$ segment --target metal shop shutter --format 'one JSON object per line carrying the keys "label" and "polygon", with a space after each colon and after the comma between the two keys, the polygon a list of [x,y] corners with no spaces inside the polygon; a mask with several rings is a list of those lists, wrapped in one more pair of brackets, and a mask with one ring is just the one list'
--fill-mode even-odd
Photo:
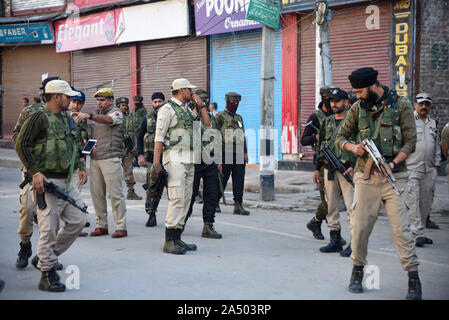
{"label": "metal shop shutter", "polygon": [[[155,91],[163,92],[167,100],[172,96],[171,91],[171,85],[173,81],[178,78],[186,78],[193,84],[207,91],[207,39],[203,37],[188,40],[187,36],[181,38],[167,39],[144,42],[140,44],[140,67],[148,66],[140,73],[140,90],[141,94],[144,98],[144,103],[147,109],[151,109],[151,96]],[[167,56],[161,60],[166,54]]]}
{"label": "metal shop shutter", "polygon": [[3,135],[8,136],[12,135],[12,131],[19,115],[22,110],[22,97],[28,97],[31,104],[34,96],[39,96],[40,92],[42,74],[48,73],[49,77],[57,75],[70,83],[70,55],[67,53],[56,53],[56,49],[54,45],[41,45],[39,46],[29,46],[3,47],[2,65],[3,75],[2,73],[3,96]]}
{"label": "metal shop shutter", "polygon": [[[242,95],[242,100],[237,111],[243,118],[247,136],[249,163],[259,163],[259,138],[261,99],[261,87],[262,31],[258,31],[240,32],[232,34],[216,35],[211,37],[210,46],[210,71],[211,101],[217,102],[219,111],[225,110],[225,101],[224,97],[227,92],[236,92]],[[275,140],[275,154],[277,160],[282,156],[280,148],[281,144],[282,106],[281,74],[282,70],[281,52],[282,44],[282,32],[277,32],[275,38],[275,71],[274,112],[274,129],[278,131]]]}
{"label": "metal shop shutter", "polygon": [[[83,112],[95,112],[97,109],[96,99],[92,96],[97,90],[93,88],[86,90],[85,89],[116,79],[113,85],[115,99],[122,96],[130,98],[130,77],[127,75],[130,71],[130,67],[129,46],[113,46],[76,51],[72,52],[72,84],[77,89],[83,90],[86,95],[86,102],[83,108]],[[102,86],[112,88],[112,83],[110,82]]]}
{"label": "metal shop shutter", "polygon": [[[367,30],[365,22],[369,15],[365,13],[366,5],[360,5],[334,9],[333,18],[329,23],[329,30],[330,52],[332,63],[333,84],[345,90],[350,90],[351,88],[348,76],[355,69],[369,66],[379,71],[378,79],[380,83],[391,86],[390,63],[391,6],[390,0],[376,3],[380,10],[380,29]],[[301,21],[300,28],[300,84],[300,102],[301,132],[305,131],[303,127],[311,113],[315,112],[315,44],[316,40],[315,25],[311,26],[314,17],[308,17]],[[301,147],[301,152],[306,152],[310,158],[313,154],[310,147]]]}

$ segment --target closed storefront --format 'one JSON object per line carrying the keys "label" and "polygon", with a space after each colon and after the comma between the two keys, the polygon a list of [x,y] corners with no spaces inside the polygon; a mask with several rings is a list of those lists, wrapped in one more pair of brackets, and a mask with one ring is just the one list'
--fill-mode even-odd
{"label": "closed storefront", "polygon": [[86,95],[86,101],[83,112],[93,112],[97,109],[96,100],[92,97],[98,88],[105,87],[110,87],[114,89],[114,94],[115,98],[122,96],[129,97],[130,89],[130,77],[128,76],[130,69],[130,54],[129,45],[124,45],[120,46],[113,46],[73,51],[71,56],[72,62],[72,84],[77,89],[83,90]]}
{"label": "closed storefront", "polygon": [[39,96],[41,84],[42,75],[47,74],[50,76],[58,76],[70,82],[70,53],[56,53],[55,45],[46,45],[32,46],[18,46],[4,47],[2,51],[2,92],[3,98],[2,121],[2,134],[7,137],[12,135],[12,131],[19,115],[23,107],[22,102],[22,98],[27,97],[33,104],[33,97]]}
{"label": "closed storefront", "polygon": [[[210,75],[211,101],[217,102],[219,112],[225,109],[225,93],[230,92],[236,92],[243,95],[237,113],[242,115],[244,121],[248,146],[249,163],[259,163],[259,131],[261,119],[261,73],[262,51],[262,33],[260,29],[255,31],[249,31],[216,35],[210,37]],[[276,160],[281,156],[280,152],[282,101],[281,83],[282,63],[281,58],[282,32],[276,32],[275,41],[275,73],[274,106],[275,152]]]}
{"label": "closed storefront", "polygon": [[151,97],[152,93],[158,91],[163,92],[167,99],[171,97],[171,85],[173,81],[178,78],[186,78],[193,84],[203,89],[208,90],[207,75],[207,38],[191,38],[183,37],[181,38],[168,39],[143,42],[139,44],[140,67],[146,67],[139,73],[140,81],[140,93],[144,98],[144,102],[148,109],[151,104]]}

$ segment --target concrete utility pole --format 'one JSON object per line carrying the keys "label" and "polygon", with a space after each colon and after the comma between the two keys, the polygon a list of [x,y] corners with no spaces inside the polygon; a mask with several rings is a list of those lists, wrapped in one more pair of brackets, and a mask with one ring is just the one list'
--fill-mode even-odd
{"label": "concrete utility pole", "polygon": [[274,149],[274,82],[275,78],[274,73],[274,44],[275,30],[264,25],[262,33],[262,62],[261,101],[261,113],[260,140],[260,199],[266,201],[271,201],[275,200],[274,185],[274,172],[275,168]]}
{"label": "concrete utility pole", "polygon": [[317,73],[321,73],[317,77],[320,81],[318,89],[323,86],[333,85],[332,74],[332,65],[330,53],[329,39],[328,28],[328,22],[331,18],[331,12],[328,8],[327,1],[325,0],[316,0],[316,23],[319,30],[319,36],[317,40],[317,44],[320,51],[320,63],[317,68]]}

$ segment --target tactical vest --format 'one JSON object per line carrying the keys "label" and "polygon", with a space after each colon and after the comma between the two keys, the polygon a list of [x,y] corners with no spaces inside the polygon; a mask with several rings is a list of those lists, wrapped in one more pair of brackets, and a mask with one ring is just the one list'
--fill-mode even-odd
{"label": "tactical vest", "polygon": [[[222,135],[223,143],[223,144],[230,143],[234,144],[235,145],[244,143],[244,128],[243,121],[242,117],[238,114],[236,114],[232,115],[225,111],[222,111],[221,114],[224,119],[223,123],[220,130]],[[235,129],[243,131],[241,135],[239,134],[234,134],[232,137],[232,141],[228,141],[226,140],[230,138],[226,136],[226,130],[230,130],[228,129]],[[236,140],[239,139],[238,141]]]}
{"label": "tactical vest", "polygon": [[178,138],[175,140],[170,139],[173,131],[180,129],[180,133],[187,132],[189,136],[189,147],[192,151],[193,147],[193,126],[194,116],[188,111],[184,109],[173,101],[169,100],[168,102],[174,111],[176,115],[177,119],[177,124],[174,126],[169,128],[165,137],[164,150],[167,150],[173,148],[180,148],[188,146],[183,146],[179,143],[182,141],[182,137],[179,132],[173,135]]}
{"label": "tactical vest", "polygon": [[140,127],[140,125],[142,121],[145,117],[147,113],[147,112],[144,106],[141,107],[137,109],[134,109],[131,113],[131,118],[133,125],[133,129],[136,133]]}
{"label": "tactical vest", "polygon": [[43,110],[45,108],[45,104],[43,103],[37,103],[27,106],[28,110],[28,114],[34,113],[36,111]]}
{"label": "tactical vest", "polygon": [[384,108],[380,115],[374,120],[373,120],[370,112],[360,107],[359,116],[359,133],[357,136],[357,143],[361,143],[362,139],[372,139],[378,148],[381,154],[385,157],[393,157],[399,152],[403,145],[402,134],[400,124],[399,111],[397,104],[398,99],[403,99],[394,92],[390,90],[387,97],[383,103],[382,102]]}
{"label": "tactical vest", "polygon": [[[319,128],[321,128],[323,126],[324,122],[325,121],[327,117],[325,113],[320,109],[319,108],[316,112],[316,115],[318,119],[319,123]],[[312,146],[312,151],[313,149],[316,154],[320,149],[319,143],[317,140]],[[318,132],[315,134],[319,134],[319,130]]]}
{"label": "tactical vest", "polygon": [[[75,127],[71,128],[70,129],[68,116],[64,112],[58,115],[53,113],[47,109],[43,109],[42,112],[47,118],[49,126],[48,126],[46,135],[37,139],[32,150],[33,157],[37,160],[37,165],[38,171],[45,173],[68,173],[70,166],[76,136]],[[79,157],[76,157],[75,168],[78,166],[79,161]]]}
{"label": "tactical vest", "polygon": [[155,139],[156,125],[157,121],[156,114],[155,112],[150,112],[146,114],[147,126],[147,131],[145,135],[144,136],[143,141],[144,153],[149,152],[154,154]]}
{"label": "tactical vest", "polygon": [[[352,152],[343,151],[335,146],[335,142],[336,132],[340,126],[337,126],[334,114],[327,118],[327,122],[325,122],[325,137],[323,142],[320,147],[320,152],[324,148],[328,148],[332,150],[338,159],[344,164],[349,161],[353,160],[353,156]],[[341,126],[346,118],[347,114],[346,113],[344,118],[341,120],[340,124]]]}

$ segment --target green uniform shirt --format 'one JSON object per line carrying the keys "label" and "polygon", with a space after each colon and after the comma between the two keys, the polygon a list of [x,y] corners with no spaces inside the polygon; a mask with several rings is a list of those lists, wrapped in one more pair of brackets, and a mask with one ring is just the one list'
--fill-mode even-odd
{"label": "green uniform shirt", "polygon": [[[386,99],[382,99],[389,95],[396,95],[386,87],[383,88],[387,91],[383,95],[374,106],[379,110],[383,107],[383,109],[378,117],[373,122],[373,126],[377,126],[377,121],[388,122],[383,124],[379,127],[387,132],[390,132],[391,140],[400,142],[400,149],[389,157],[385,155],[379,142],[380,136],[373,140],[379,150],[384,156],[387,161],[392,161],[399,151],[409,155],[415,150],[417,138],[415,121],[413,114],[413,109],[411,103],[398,95],[394,106],[390,103],[385,103]],[[335,141],[336,146],[343,150],[343,143],[349,141],[354,132],[358,129],[359,131],[356,143],[361,143],[361,131],[368,129],[360,127],[360,115],[363,110],[360,106],[360,99],[351,107],[345,120],[337,134]],[[386,107],[397,108],[397,115],[398,119],[390,119],[389,123],[397,120],[398,128],[392,127],[381,113],[386,113]],[[367,160],[370,155],[366,154],[362,157],[357,158],[355,172],[363,172]],[[400,172],[406,170],[405,162],[398,165],[394,172]],[[376,130],[371,130],[371,134],[375,131]],[[391,141],[386,141],[386,143],[391,143]],[[375,171],[378,168],[373,167]]]}
{"label": "green uniform shirt", "polygon": [[[247,147],[246,140],[244,137],[244,131],[245,133],[244,125],[242,117],[238,114],[232,114],[225,110],[220,112],[219,112],[215,118],[215,122],[218,130],[221,132],[222,136],[223,150],[223,154],[225,151],[225,145],[226,141],[225,135],[226,129],[239,129],[243,131],[243,135],[244,151],[245,155],[247,152]],[[236,144],[239,142],[234,141],[233,150],[235,154],[237,149]]]}

